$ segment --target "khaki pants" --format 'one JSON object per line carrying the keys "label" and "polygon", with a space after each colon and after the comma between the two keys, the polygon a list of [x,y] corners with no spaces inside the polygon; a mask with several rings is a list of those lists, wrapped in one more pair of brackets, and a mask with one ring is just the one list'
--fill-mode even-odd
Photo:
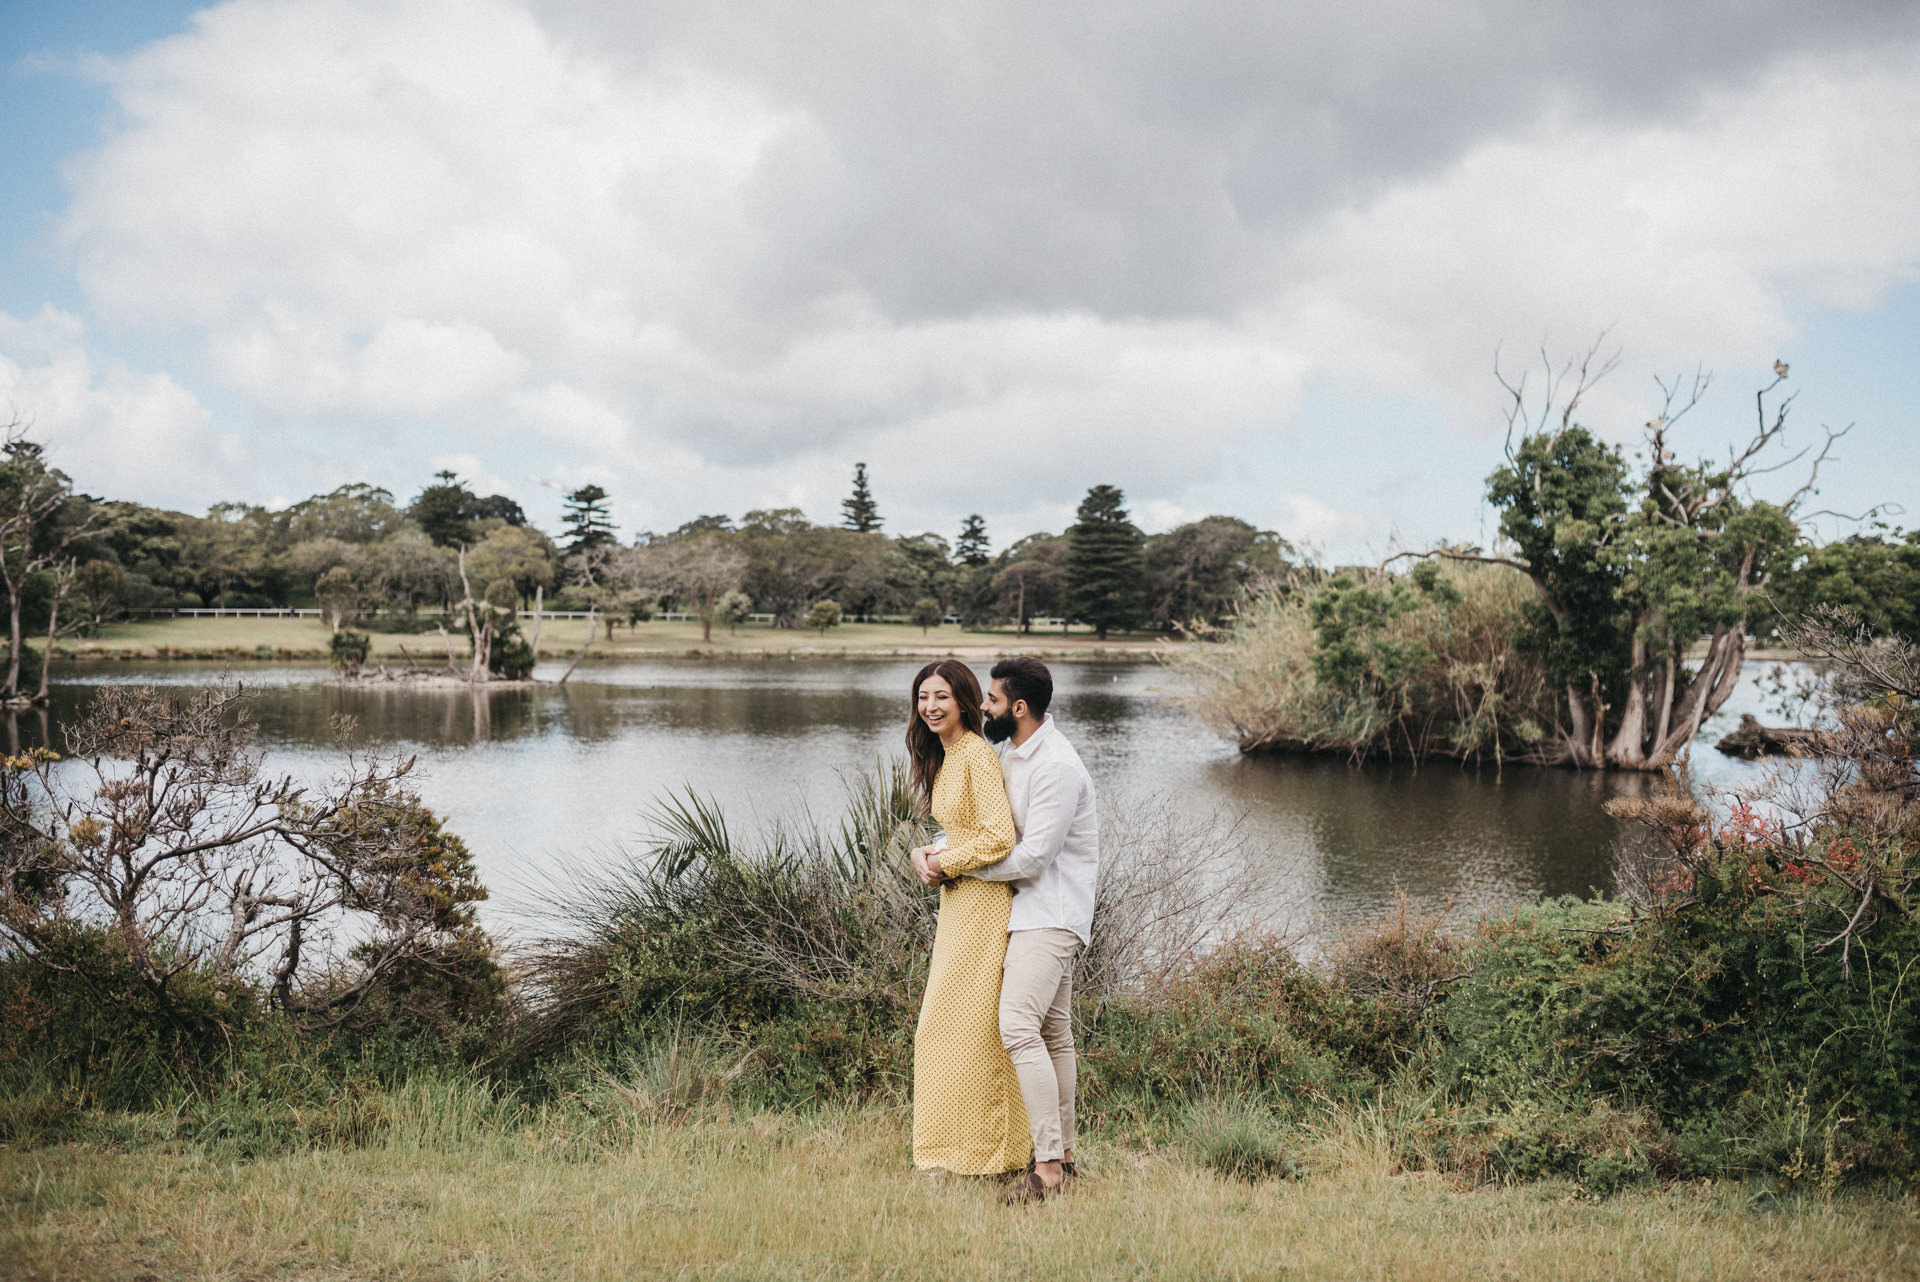
{"label": "khaki pants", "polygon": [[1003,970],[999,1015],[1001,1039],[1012,1059],[1030,1124],[1036,1161],[1058,1161],[1074,1147],[1076,1062],[1071,1021],[1072,967],[1081,942],[1069,929],[1049,928],[1010,932]]}

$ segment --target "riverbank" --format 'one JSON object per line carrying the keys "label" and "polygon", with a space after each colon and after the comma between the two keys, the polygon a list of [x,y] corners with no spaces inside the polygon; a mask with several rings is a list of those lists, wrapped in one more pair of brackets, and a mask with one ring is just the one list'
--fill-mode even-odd
{"label": "riverbank", "polygon": [[[653,620],[636,625],[617,624],[611,642],[600,626],[587,662],[615,659],[706,658],[929,658],[954,657],[976,662],[1018,652],[1054,660],[1151,660],[1180,646],[1163,635],[1113,636],[1102,642],[1090,631],[969,631],[950,624],[925,630],[906,624],[848,623],[824,633],[754,624],[731,633],[717,628],[711,640],[704,642],[697,622]],[[186,659],[252,661],[327,659],[330,630],[316,618],[201,617],[149,619],[113,625],[95,636],[55,646],[55,658],[83,662]],[[446,641],[437,633],[398,634],[372,632],[371,662],[438,667],[447,661]],[[571,660],[587,638],[586,619],[545,619],[541,627],[538,652],[542,659]],[[531,634],[531,618],[521,619],[522,630]],[[456,636],[455,649],[464,653],[464,643]]]}
{"label": "riverbank", "polygon": [[366,1146],[327,1146],[236,1161],[178,1141],[0,1150],[0,1275],[38,1282],[101,1277],[870,1278],[1312,1277],[1317,1278],[1900,1278],[1920,1276],[1915,1201],[1872,1193],[1775,1195],[1737,1182],[1698,1182],[1594,1200],[1557,1181],[1486,1187],[1397,1168],[1362,1116],[1334,1117],[1304,1150],[1305,1177],[1251,1182],[1210,1172],[1184,1148],[1087,1143],[1080,1158],[1087,1173],[1070,1194],[1038,1207],[1004,1208],[994,1181],[930,1182],[908,1171],[909,1119],[904,1109],[874,1107],[810,1113],[710,1113],[675,1122],[642,1120],[587,1138],[564,1110],[501,1129],[427,1111],[402,1133]]}

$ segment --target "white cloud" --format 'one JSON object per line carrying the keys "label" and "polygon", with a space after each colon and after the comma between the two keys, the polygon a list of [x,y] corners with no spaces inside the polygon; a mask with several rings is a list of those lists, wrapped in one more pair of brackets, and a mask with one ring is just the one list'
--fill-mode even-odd
{"label": "white cloud", "polygon": [[51,463],[70,473],[79,489],[113,498],[134,494],[197,511],[232,494],[228,477],[251,470],[252,454],[237,437],[214,432],[207,412],[194,395],[164,374],[135,371],[92,350],[80,318],[49,308],[26,320],[0,311],[0,406],[46,448]]}
{"label": "white cloud", "polygon": [[[965,511],[1056,526],[1088,483],[1117,482],[1153,522],[1207,509],[1222,488],[1271,496],[1241,516],[1311,542],[1428,535],[1432,512],[1353,511],[1340,477],[1291,475],[1267,486],[1228,473],[1246,441],[1290,433],[1305,389],[1316,378],[1445,407],[1463,424],[1495,424],[1488,366],[1495,343],[1571,349],[1611,322],[1640,364],[1770,360],[1808,306],[1867,304],[1920,260],[1920,67],[1900,13],[1796,25],[1791,4],[1735,24],[1712,5],[1658,10],[1672,39],[1647,56],[1613,29],[1633,22],[1520,11],[1467,24],[1403,6],[1357,6],[1278,28],[1231,2],[1067,18],[985,3],[953,10],[780,10],[524,5],[508,0],[236,0],[103,72],[125,115],[107,141],[69,167],[75,196],[61,228],[90,301],[110,323],[205,336],[209,375],[259,416],[408,490],[430,458],[463,457],[465,471],[607,484],[627,525],[668,527],[695,513],[792,503],[829,517],[855,458],[869,462],[891,528],[954,528]],[[1434,444],[1383,426],[1352,461],[1403,468]],[[1640,384],[1623,376],[1596,409],[1637,423]],[[1560,73],[1527,59],[1556,48],[1571,55]],[[1802,41],[1797,51],[1754,34],[1769,26]]]}

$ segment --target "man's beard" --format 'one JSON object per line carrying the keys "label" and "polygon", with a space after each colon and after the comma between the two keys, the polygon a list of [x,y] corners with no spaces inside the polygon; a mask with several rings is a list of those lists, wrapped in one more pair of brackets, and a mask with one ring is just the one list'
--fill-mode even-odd
{"label": "man's beard", "polygon": [[983,736],[990,743],[1001,743],[1011,738],[1017,730],[1017,720],[1011,712],[1003,715],[986,717],[983,722]]}

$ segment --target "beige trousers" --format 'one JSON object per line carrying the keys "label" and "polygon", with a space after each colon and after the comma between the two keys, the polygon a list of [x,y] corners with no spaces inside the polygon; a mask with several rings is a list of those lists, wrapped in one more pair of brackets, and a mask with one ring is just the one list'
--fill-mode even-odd
{"label": "beige trousers", "polygon": [[1010,932],[1003,972],[999,1012],[1000,1037],[1012,1060],[1031,1129],[1035,1161],[1058,1161],[1074,1147],[1076,1062],[1071,1020],[1072,968],[1081,943],[1072,931],[1056,928]]}

